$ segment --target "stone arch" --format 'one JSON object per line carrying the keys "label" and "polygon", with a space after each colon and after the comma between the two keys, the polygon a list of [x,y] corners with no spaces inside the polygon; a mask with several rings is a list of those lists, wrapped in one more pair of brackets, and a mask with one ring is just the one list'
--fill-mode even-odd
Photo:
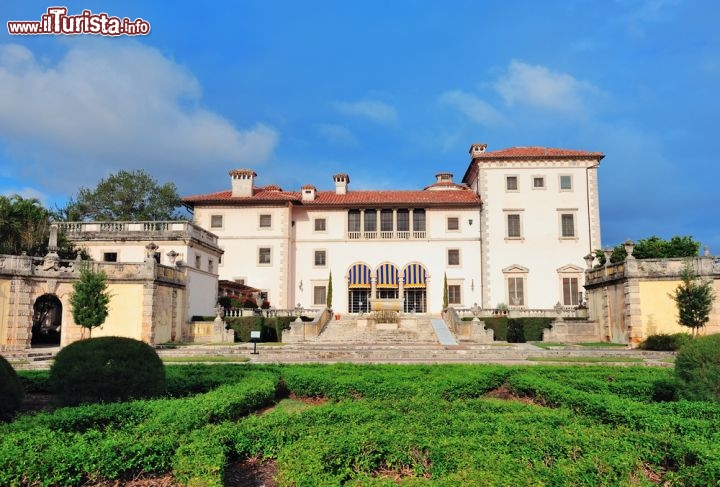
{"label": "stone arch", "polygon": [[59,346],[61,341],[63,306],[61,300],[54,294],[47,293],[38,297],[33,304],[32,326],[31,333],[31,346]]}

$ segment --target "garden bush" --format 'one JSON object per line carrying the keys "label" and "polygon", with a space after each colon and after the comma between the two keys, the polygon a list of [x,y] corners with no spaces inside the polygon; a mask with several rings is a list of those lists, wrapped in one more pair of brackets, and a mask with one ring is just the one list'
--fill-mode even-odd
{"label": "garden bush", "polygon": [[235,342],[250,342],[250,331],[261,331],[261,336],[260,340],[263,342],[279,342],[282,338],[282,331],[289,329],[291,322],[296,318],[292,317],[274,317],[253,316],[249,317],[243,317],[227,318],[226,321],[228,328],[233,330],[235,334]]}
{"label": "garden bush", "polygon": [[108,402],[156,396],[165,391],[165,372],[163,364],[154,349],[144,342],[122,337],[101,337],[75,342],[62,349],[58,354],[50,372],[50,381],[60,403],[64,405],[73,405],[85,402]]}
{"label": "garden bush", "polygon": [[675,369],[676,376],[679,381],[679,393],[681,398],[698,401],[720,401],[720,333],[691,339],[688,344],[681,348],[676,358]]}
{"label": "garden bush", "polygon": [[4,357],[0,356],[0,421],[11,419],[14,414],[22,402],[24,393],[21,383],[15,371],[8,361]]}
{"label": "garden bush", "polygon": [[676,351],[691,340],[691,335],[684,333],[676,333],[674,334],[657,334],[648,336],[640,345],[639,348],[646,350],[661,351]]}
{"label": "garden bush", "polygon": [[507,341],[510,343],[526,343],[524,328],[523,324],[520,320],[516,319],[508,319],[507,336]]}
{"label": "garden bush", "polygon": [[[552,318],[516,318],[510,319],[506,317],[494,317],[490,318],[481,318],[485,324],[486,328],[494,330],[494,341],[520,342],[511,334],[514,333],[521,333],[525,336],[523,341],[541,341],[543,330],[550,327],[553,320]],[[515,329],[511,333],[510,338],[508,337],[510,322],[514,322]],[[463,321],[471,321],[472,317],[465,317]]]}

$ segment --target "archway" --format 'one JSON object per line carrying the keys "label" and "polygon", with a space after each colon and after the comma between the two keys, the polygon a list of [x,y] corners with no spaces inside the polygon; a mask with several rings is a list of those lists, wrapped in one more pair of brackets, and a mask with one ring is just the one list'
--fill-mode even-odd
{"label": "archway", "polygon": [[59,346],[62,322],[62,304],[56,295],[46,294],[37,298],[33,307],[33,316],[31,346]]}
{"label": "archway", "polygon": [[383,263],[378,266],[376,270],[377,294],[377,299],[398,299],[399,293],[399,273],[397,267],[391,263]]}
{"label": "archway", "polygon": [[410,263],[403,269],[404,287],[404,312],[414,312],[425,313],[427,306],[427,297],[426,290],[427,272],[424,266],[419,263]]}
{"label": "archway", "polygon": [[353,313],[362,313],[369,312],[370,308],[371,280],[371,271],[369,266],[363,263],[355,263],[350,268],[348,274],[348,312]]}

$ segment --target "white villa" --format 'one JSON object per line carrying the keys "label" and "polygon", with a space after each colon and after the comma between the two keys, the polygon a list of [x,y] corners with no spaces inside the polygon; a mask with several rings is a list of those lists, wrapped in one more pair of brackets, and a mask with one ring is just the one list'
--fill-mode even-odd
{"label": "white villa", "polygon": [[438,173],[435,182],[420,190],[351,190],[349,174],[334,174],[335,191],[320,191],[312,184],[303,185],[300,191],[286,191],[275,185],[256,187],[256,172],[246,169],[230,170],[230,190],[187,197],[183,201],[194,212],[194,223],[218,236],[217,246],[224,252],[217,268],[219,278],[258,287],[275,309],[325,307],[330,275],[333,282],[333,309],[340,314],[370,311],[372,301],[396,300],[404,311],[438,313],[442,309],[445,276],[447,280],[449,303],[458,309],[476,304],[482,308],[493,308],[505,303],[509,308],[548,309],[560,304],[571,308],[583,302],[584,256],[600,246],[597,170],[603,153],[538,147],[520,147],[488,152],[484,143],[470,146],[470,162],[460,183],[454,182],[452,173]]}

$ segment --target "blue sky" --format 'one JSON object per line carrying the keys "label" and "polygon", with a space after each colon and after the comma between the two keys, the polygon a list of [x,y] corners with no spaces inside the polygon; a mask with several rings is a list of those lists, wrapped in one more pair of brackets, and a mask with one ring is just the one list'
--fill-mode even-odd
{"label": "blue sky", "polygon": [[604,152],[600,173],[601,220],[604,245],[651,236],[691,235],[720,255],[720,237],[716,134],[720,119],[720,3],[714,0],[429,1],[250,1],[199,3],[126,1],[65,2],[71,15],[86,10],[150,22],[150,35],[133,37],[65,36],[12,36],[4,26],[7,20],[38,20],[51,4],[30,0],[1,3],[0,14],[0,193],[38,197],[48,206],[62,205],[70,195],[121,169],[145,169],[161,182],[173,180],[184,195],[229,189],[228,169],[253,167],[261,184],[278,184],[288,191],[308,183],[330,189],[334,172],[349,172],[352,189],[417,189],[432,182],[436,172],[451,171],[459,180],[467,167],[470,143],[489,143],[488,150],[535,145]]}

